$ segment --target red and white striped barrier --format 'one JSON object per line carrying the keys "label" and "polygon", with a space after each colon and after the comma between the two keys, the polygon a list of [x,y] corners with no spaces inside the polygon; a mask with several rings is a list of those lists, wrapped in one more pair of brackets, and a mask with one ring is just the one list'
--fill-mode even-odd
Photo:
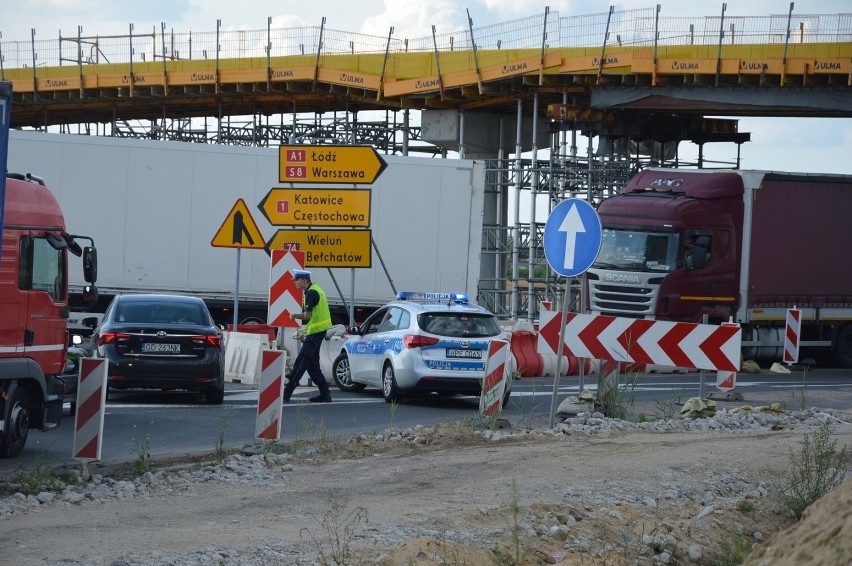
{"label": "red and white striped barrier", "polygon": [[268,440],[279,440],[281,435],[283,394],[284,390],[284,379],[286,352],[279,350],[262,350],[258,403],[255,433],[257,439]]}
{"label": "red and white striped barrier", "polygon": [[653,364],[701,369],[737,371],[740,365],[741,330],[737,327],[626,318],[568,313],[564,333],[560,332],[560,313],[543,310],[540,314],[540,325],[538,345],[538,352],[557,353],[560,334],[564,335],[564,355],[641,364]]}
{"label": "red and white striped barrier", "polygon": [[801,331],[801,310],[793,308],[787,310],[786,319],[783,362],[791,364],[798,363],[799,355],[799,346]]}
{"label": "red and white striped barrier", "polygon": [[270,290],[269,294],[267,324],[273,327],[283,327],[298,328],[298,321],[291,320],[289,315],[301,312],[302,300],[302,290],[296,287],[292,273],[293,269],[304,269],[304,252],[297,249],[281,250],[271,250]]}
{"label": "red and white striped barrier", "polygon": [[108,364],[105,359],[81,358],[81,363],[78,383],[72,458],[84,463],[101,460],[101,454],[104,419],[104,410],[107,386],[107,372]]}
{"label": "red and white striped barrier", "polygon": [[499,417],[502,409],[502,403],[508,377],[508,369],[509,341],[495,339],[490,341],[486,363],[486,373],[480,398],[480,415],[490,417]]}

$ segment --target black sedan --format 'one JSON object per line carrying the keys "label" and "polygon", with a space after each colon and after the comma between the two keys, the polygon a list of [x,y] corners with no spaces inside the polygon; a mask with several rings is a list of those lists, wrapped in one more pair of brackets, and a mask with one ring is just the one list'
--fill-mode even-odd
{"label": "black sedan", "polygon": [[203,392],[208,404],[222,404],[224,397],[224,368],[225,356],[222,332],[215,324],[205,304],[200,298],[181,295],[153,294],[117,295],[108,308],[101,325],[95,330],[97,341],[95,356],[108,359],[108,388],[113,389],[141,388],[167,390],[186,390]]}

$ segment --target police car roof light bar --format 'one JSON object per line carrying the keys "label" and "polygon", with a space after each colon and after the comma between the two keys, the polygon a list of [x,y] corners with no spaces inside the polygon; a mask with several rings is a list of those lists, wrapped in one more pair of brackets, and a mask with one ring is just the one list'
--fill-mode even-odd
{"label": "police car roof light bar", "polygon": [[417,292],[401,291],[397,293],[396,298],[399,300],[420,301],[424,302],[433,301],[443,301],[454,302],[458,304],[467,304],[469,300],[467,295],[462,293],[429,293]]}

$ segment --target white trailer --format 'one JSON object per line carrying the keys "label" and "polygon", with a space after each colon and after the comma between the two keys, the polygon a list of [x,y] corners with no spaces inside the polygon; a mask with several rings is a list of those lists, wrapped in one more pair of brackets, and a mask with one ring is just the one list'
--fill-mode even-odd
{"label": "white trailer", "polygon": [[[8,171],[37,174],[49,183],[66,214],[68,226],[85,226],[98,245],[100,258],[97,285],[105,303],[113,294],[128,292],[174,292],[198,295],[214,307],[224,308],[233,303],[236,284],[237,249],[213,247],[210,242],[239,198],[245,201],[263,237],[268,241],[281,226],[271,226],[257,206],[273,187],[303,187],[278,182],[279,149],[125,139],[94,136],[11,131]],[[315,185],[324,188],[371,188],[372,267],[368,268],[314,268],[314,279],[325,289],[337,314],[344,314],[344,298],[348,306],[354,278],[354,307],[372,308],[391,300],[395,290],[465,292],[476,298],[480,269],[485,177],[484,163],[465,160],[445,160],[416,157],[383,156],[388,166],[373,185]],[[266,309],[271,263],[266,251],[242,249],[240,259],[239,287],[241,319]],[[71,292],[80,293],[84,281],[71,279]]]}

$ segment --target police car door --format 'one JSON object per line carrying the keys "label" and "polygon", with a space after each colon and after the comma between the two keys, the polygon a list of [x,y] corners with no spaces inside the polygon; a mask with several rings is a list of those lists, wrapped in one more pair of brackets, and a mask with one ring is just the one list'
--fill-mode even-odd
{"label": "police car door", "polygon": [[350,370],[353,380],[363,383],[377,383],[372,369],[375,364],[374,343],[378,346],[377,335],[380,326],[388,311],[388,307],[383,307],[372,314],[361,326],[359,335],[349,340],[346,346],[350,366]]}

